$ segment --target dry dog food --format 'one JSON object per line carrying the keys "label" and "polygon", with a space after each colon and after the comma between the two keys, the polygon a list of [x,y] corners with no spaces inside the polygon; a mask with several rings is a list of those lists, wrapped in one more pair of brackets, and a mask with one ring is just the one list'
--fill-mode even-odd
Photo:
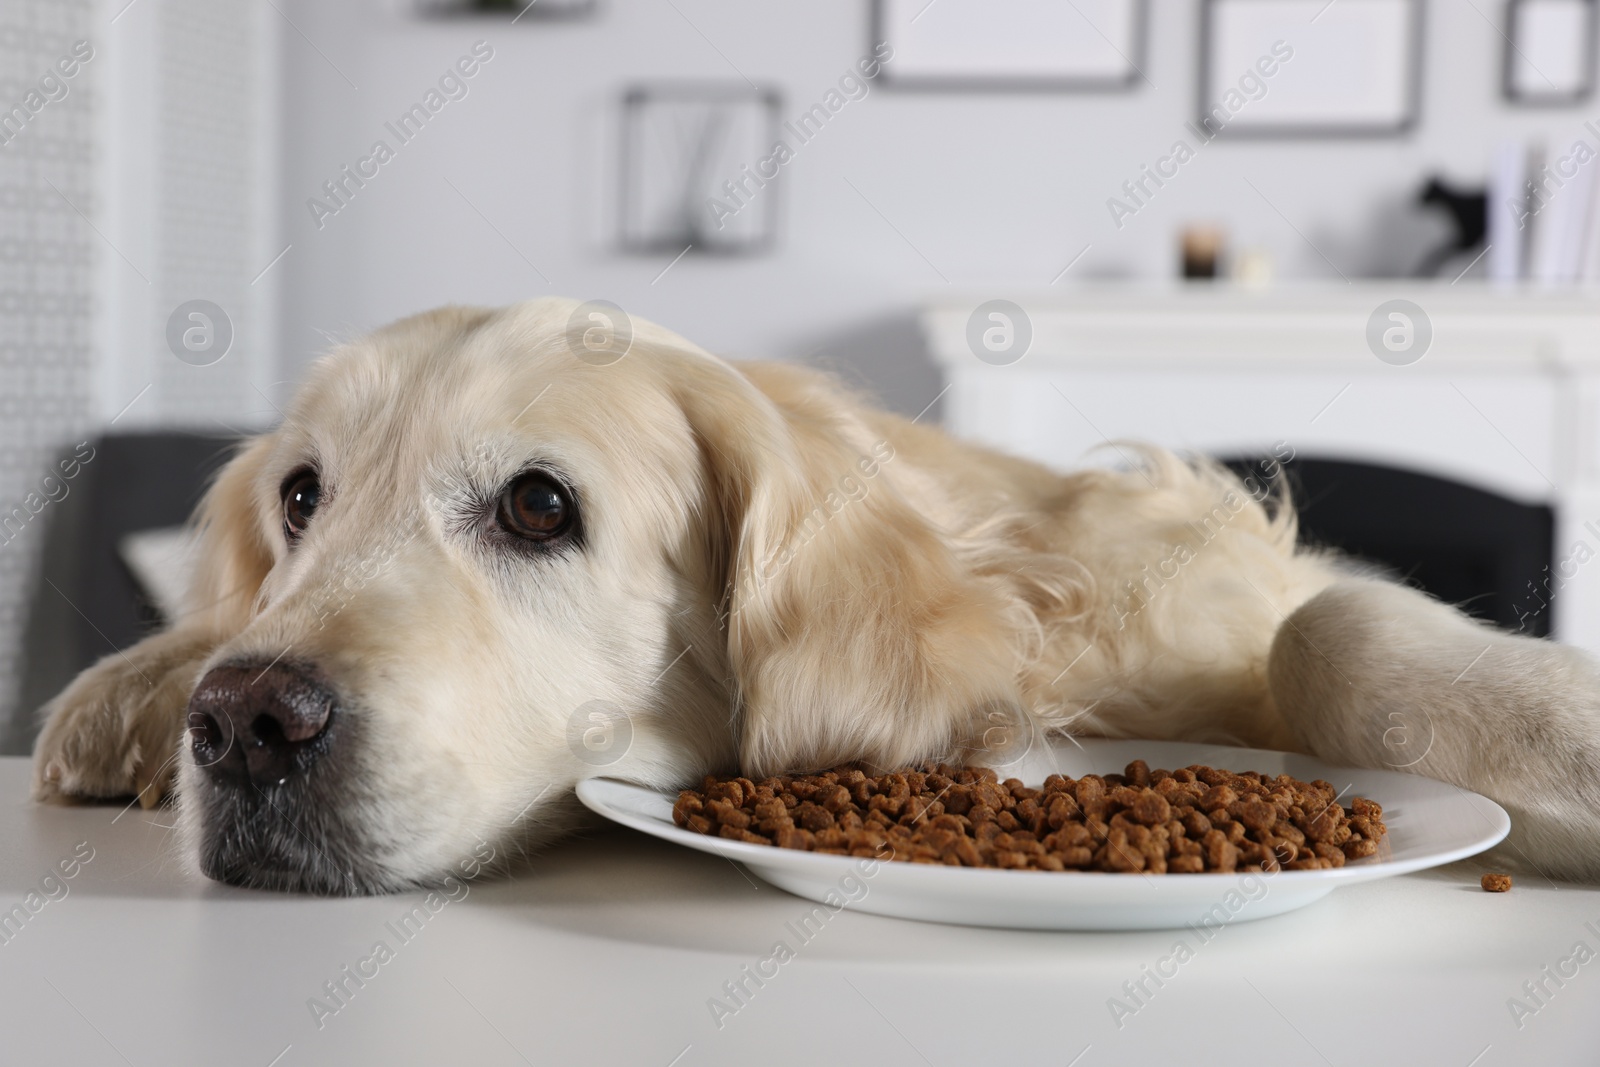
{"label": "dry dog food", "polygon": [[1481,887],[1484,891],[1494,893],[1501,893],[1509,891],[1512,886],[1512,879],[1509,874],[1501,873],[1485,873],[1480,880]]}
{"label": "dry dog food", "polygon": [[1331,783],[1226,771],[1198,764],[1174,771],[1153,770],[1136,760],[1120,774],[1050,777],[1037,789],[1011,778],[1003,782],[989,768],[940,765],[873,775],[854,765],[814,774],[778,776],[756,782],[744,777],[705,777],[701,789],[681,791],[673,810],[675,823],[692,831],[760,845],[955,866],[1117,872],[1184,873],[1326,869],[1374,854],[1386,829],[1379,804],[1359,797],[1341,808]]}

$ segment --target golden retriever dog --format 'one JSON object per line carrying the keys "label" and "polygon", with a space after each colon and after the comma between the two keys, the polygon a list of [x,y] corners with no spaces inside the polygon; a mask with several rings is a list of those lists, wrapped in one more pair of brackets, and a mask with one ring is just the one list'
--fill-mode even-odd
{"label": "golden retriever dog", "polygon": [[1294,514],[1279,498],[1213,464],[1144,449],[1131,467],[1062,473],[987,450],[875,409],[825,376],[793,365],[727,364],[663,329],[636,321],[625,352],[617,335],[590,345],[591,320],[575,302],[545,299],[501,310],[447,308],[407,319],[334,351],[315,367],[280,427],[248,443],[221,473],[198,511],[199,561],[189,609],[170,629],[95,664],[45,708],[33,788],[40,799],[138,795],[148,805],[174,787],[182,840],[206,876],[242,885],[335,894],[381,892],[434,882],[493,852],[498,866],[578,824],[574,783],[597,773],[670,789],[734,767],[752,776],[859,760],[886,767],[934,758],[1003,759],[1023,740],[1055,733],[1239,743],[1304,751],[1335,763],[1402,767],[1491,795],[1514,813],[1513,847],[1545,872],[1579,879],[1600,875],[1600,670],[1575,649],[1493,630],[1426,596],[1297,547]]}

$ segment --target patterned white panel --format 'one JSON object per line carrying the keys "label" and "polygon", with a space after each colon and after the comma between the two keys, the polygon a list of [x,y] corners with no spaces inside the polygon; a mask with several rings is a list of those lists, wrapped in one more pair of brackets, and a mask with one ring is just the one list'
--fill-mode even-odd
{"label": "patterned white panel", "polygon": [[50,477],[58,449],[90,434],[94,349],[92,327],[97,239],[80,214],[94,211],[96,64],[73,65],[74,77],[63,78],[57,66],[79,40],[91,40],[91,0],[6,0],[0,7],[0,294],[0,726],[9,720],[14,700],[21,636],[52,496],[60,496],[64,483]]}
{"label": "patterned white panel", "polygon": [[[274,258],[270,214],[273,7],[237,0],[3,0],[0,4],[0,740],[17,711],[18,658],[27,611],[38,582],[42,518],[4,522],[38,492],[60,447],[112,431],[178,427],[212,434],[259,429],[277,417],[265,394],[277,375],[270,353],[273,279],[260,277]],[[174,355],[167,332],[174,311],[199,299],[221,308],[232,337],[225,356]],[[71,78],[40,87],[80,40],[89,54]],[[44,104],[5,123],[13,105],[28,107],[29,90],[40,90]]]}

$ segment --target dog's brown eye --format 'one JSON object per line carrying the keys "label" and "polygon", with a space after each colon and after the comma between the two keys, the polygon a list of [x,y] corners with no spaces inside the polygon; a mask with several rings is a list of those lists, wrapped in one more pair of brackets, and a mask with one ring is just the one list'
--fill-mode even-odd
{"label": "dog's brown eye", "polygon": [[286,536],[291,540],[297,539],[305,530],[320,501],[321,491],[318,476],[310,472],[305,472],[291,479],[284,490],[283,501],[283,512]]}
{"label": "dog's brown eye", "polygon": [[572,509],[565,490],[548,475],[535,472],[520,476],[506,488],[499,501],[497,519],[503,529],[518,536],[533,540],[549,540],[565,532],[570,524]]}

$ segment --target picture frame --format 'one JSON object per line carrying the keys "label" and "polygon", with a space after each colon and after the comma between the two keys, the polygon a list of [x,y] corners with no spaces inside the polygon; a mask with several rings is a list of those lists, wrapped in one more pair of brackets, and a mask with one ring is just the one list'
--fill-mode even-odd
{"label": "picture frame", "polygon": [[1423,76],[1424,0],[1203,0],[1196,124],[1210,137],[1382,137],[1407,135],[1419,122]]}
{"label": "picture frame", "polygon": [[428,18],[509,18],[511,22],[543,22],[572,21],[590,18],[598,12],[599,0],[411,0],[417,13]]}
{"label": "picture frame", "polygon": [[753,254],[769,250],[775,242],[782,163],[771,156],[778,136],[782,97],[778,90],[733,81],[636,84],[625,91],[622,106],[618,223],[620,248],[635,253]]}
{"label": "picture frame", "polygon": [[1507,102],[1524,107],[1562,107],[1577,105],[1593,96],[1596,79],[1597,0],[1508,0],[1504,37],[1502,93]]}
{"label": "picture frame", "polygon": [[883,64],[883,84],[896,90],[1026,92],[1131,91],[1144,77],[1148,0],[905,0],[874,0],[871,10],[869,50],[886,41],[893,53]]}

